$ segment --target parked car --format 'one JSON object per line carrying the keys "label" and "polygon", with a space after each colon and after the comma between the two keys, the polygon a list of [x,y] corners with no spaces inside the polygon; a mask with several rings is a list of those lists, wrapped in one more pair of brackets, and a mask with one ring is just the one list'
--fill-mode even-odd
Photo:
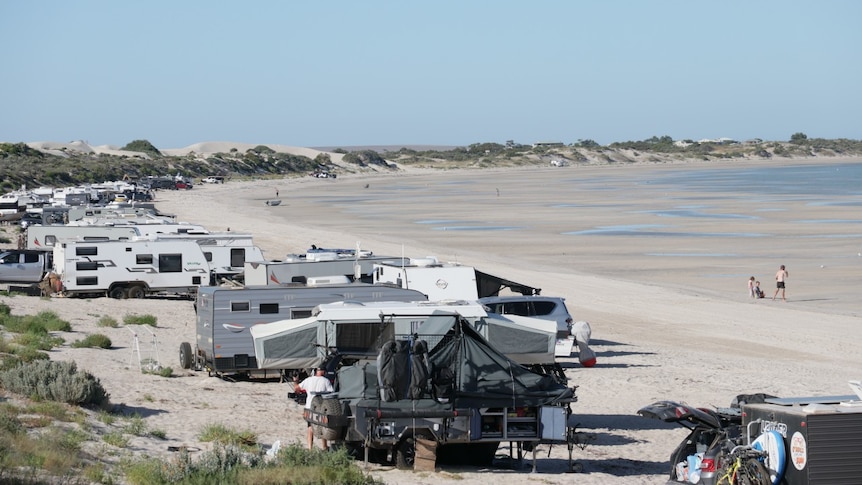
{"label": "parked car", "polygon": [[225,183],[224,182],[224,177],[218,176],[212,176],[202,179],[202,183],[219,184]]}
{"label": "parked car", "polygon": [[6,250],[0,252],[0,282],[7,283],[27,283],[32,284],[39,283],[52,266],[52,252],[29,250]]}
{"label": "parked car", "polygon": [[571,332],[573,320],[565,304],[565,298],[533,295],[512,295],[508,296],[487,297],[478,299],[483,304],[489,308],[490,312],[504,315],[509,314],[533,317],[557,322],[557,338],[563,339],[568,338]]}
{"label": "parked car", "polygon": [[30,225],[37,224],[41,224],[43,223],[41,214],[25,213],[19,221],[20,226],[23,228],[29,227]]}

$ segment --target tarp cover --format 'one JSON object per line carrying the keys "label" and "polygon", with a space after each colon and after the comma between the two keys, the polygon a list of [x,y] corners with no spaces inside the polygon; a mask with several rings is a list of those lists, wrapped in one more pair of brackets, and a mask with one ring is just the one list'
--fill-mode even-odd
{"label": "tarp cover", "polygon": [[554,381],[552,377],[537,374],[509,359],[493,348],[466,322],[460,321],[450,326],[449,332],[444,336],[423,335],[420,327],[419,339],[432,338],[440,342],[427,354],[431,369],[431,375],[439,375],[441,370],[449,369],[454,376],[452,398],[441,404],[429,390],[423,393],[421,398],[388,402],[368,397],[380,393],[368,392],[374,377],[368,375],[369,369],[363,369],[365,377],[363,386],[355,383],[359,371],[344,367],[339,373],[339,398],[359,398],[359,406],[383,409],[403,409],[405,405],[413,409],[452,409],[500,407],[535,406],[551,405],[573,399],[573,390]]}

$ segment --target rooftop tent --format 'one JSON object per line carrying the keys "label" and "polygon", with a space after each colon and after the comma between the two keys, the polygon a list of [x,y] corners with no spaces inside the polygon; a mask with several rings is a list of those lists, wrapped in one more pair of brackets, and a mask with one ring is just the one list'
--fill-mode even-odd
{"label": "rooftop tent", "polygon": [[305,319],[287,320],[251,326],[250,331],[253,338],[256,360],[260,369],[299,369],[317,367],[321,365],[325,357],[324,352],[316,345],[320,342],[325,342],[324,328],[314,316]]}
{"label": "rooftop tent", "polygon": [[518,283],[477,270],[475,270],[476,276],[476,281],[479,298],[494,296],[498,296],[500,291],[505,288],[509,288],[512,292],[524,295],[540,295],[541,289]]}

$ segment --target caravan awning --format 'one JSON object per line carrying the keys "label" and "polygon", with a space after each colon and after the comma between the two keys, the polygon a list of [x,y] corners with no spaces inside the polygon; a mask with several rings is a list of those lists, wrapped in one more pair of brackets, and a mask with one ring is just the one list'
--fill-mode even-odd
{"label": "caravan awning", "polygon": [[477,287],[479,298],[494,296],[499,296],[500,291],[505,288],[509,288],[513,292],[523,295],[540,295],[541,289],[515,282],[510,280],[485,273],[475,269]]}

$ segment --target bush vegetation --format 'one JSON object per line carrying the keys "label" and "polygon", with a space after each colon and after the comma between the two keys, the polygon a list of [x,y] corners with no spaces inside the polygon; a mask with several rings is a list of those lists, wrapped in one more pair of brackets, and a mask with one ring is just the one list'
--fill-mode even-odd
{"label": "bush vegetation", "polygon": [[157,326],[157,317],[148,314],[146,315],[126,315],[123,320],[123,323],[127,325],[149,325],[155,327]]}
{"label": "bush vegetation", "polygon": [[109,404],[109,396],[97,378],[87,372],[79,371],[75,363],[66,361],[46,361],[39,360],[25,363],[0,372],[0,385],[11,392],[38,399],[106,408]]}
{"label": "bush vegetation", "polygon": [[74,342],[70,345],[75,348],[96,348],[109,349],[112,345],[111,339],[102,334],[91,334],[82,339]]}

